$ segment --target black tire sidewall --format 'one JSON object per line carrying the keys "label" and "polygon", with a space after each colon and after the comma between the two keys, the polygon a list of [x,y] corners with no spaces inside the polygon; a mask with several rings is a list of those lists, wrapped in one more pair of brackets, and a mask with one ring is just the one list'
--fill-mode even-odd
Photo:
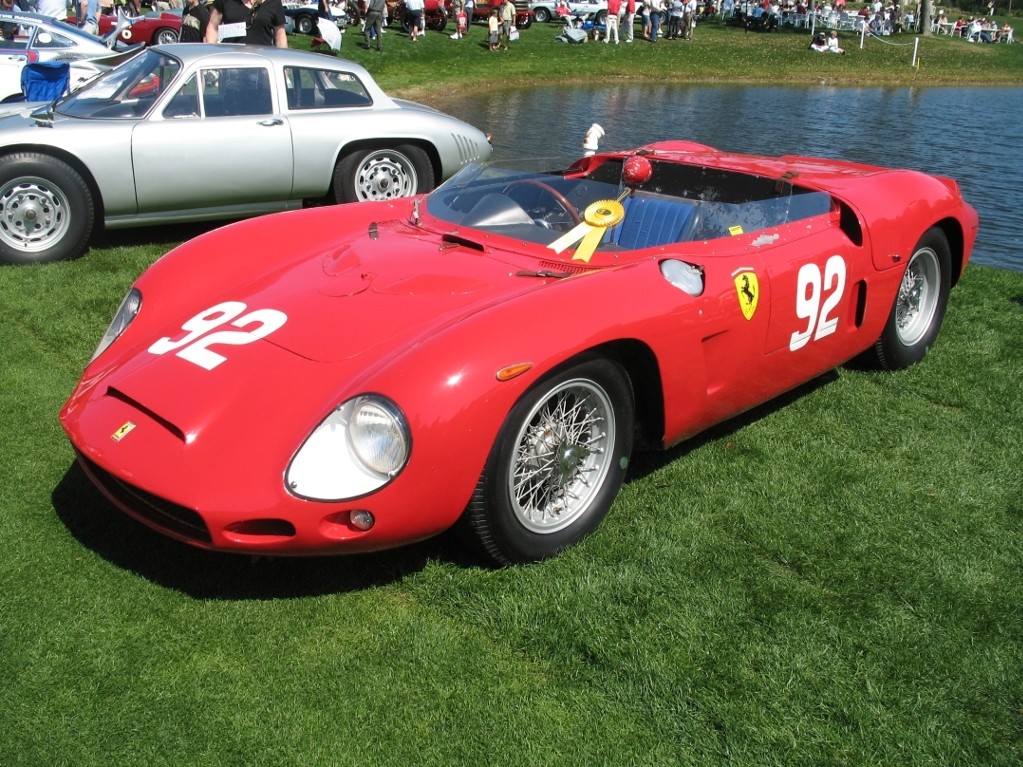
{"label": "black tire sidewall", "polygon": [[[577,543],[594,531],[607,514],[623,483],[632,449],[634,414],[633,392],[627,375],[618,364],[610,360],[597,358],[575,364],[545,378],[523,395],[507,416],[493,447],[470,510],[470,523],[487,552],[496,560],[504,564],[533,562],[550,557]],[[608,396],[615,413],[615,438],[607,474],[602,486],[585,512],[564,529],[549,534],[538,534],[526,529],[518,520],[508,490],[508,475],[514,465],[517,436],[532,408],[560,384],[573,379],[585,379],[600,386]]]}
{"label": "black tire sidewall", "polygon": [[58,242],[44,250],[29,252],[13,249],[0,240],[0,262],[14,264],[38,264],[76,258],[84,252],[94,227],[95,213],[91,192],[79,173],[66,163],[56,158],[41,154],[28,152],[15,154],[0,158],[0,187],[17,178],[36,177],[44,179],[63,192],[69,203],[69,229]]}

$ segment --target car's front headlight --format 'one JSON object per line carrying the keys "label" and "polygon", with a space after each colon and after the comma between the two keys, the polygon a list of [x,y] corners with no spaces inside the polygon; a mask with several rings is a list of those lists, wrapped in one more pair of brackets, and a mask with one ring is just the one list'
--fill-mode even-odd
{"label": "car's front headlight", "polygon": [[340,500],[358,497],[375,491],[389,483],[407,463],[411,445],[409,430],[405,418],[394,403],[380,395],[361,395],[345,402],[329,414],[313,432],[295,455],[286,473],[285,481],[290,492],[301,497],[320,500]]}
{"label": "car's front headlight", "polygon": [[101,339],[94,353],[90,359],[90,363],[100,356],[127,328],[140,311],[142,300],[142,295],[138,289],[132,288],[123,299],[113,319]]}

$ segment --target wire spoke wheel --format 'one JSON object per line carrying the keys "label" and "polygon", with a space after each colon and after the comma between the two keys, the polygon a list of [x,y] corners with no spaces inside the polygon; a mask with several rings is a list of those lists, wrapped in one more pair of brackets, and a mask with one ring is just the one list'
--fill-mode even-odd
{"label": "wire spoke wheel", "polygon": [[513,469],[509,476],[509,491],[516,514],[522,526],[534,533],[546,534],[559,531],[569,525],[587,509],[607,476],[610,459],[610,446],[614,444],[615,432],[614,412],[607,394],[591,381],[573,380],[560,385],[535,407],[517,437]]}
{"label": "wire spoke wheel", "polygon": [[896,326],[899,337],[903,344],[909,346],[916,344],[929,329],[938,306],[939,282],[940,271],[937,254],[930,248],[924,248],[916,252],[903,277],[896,302]]}
{"label": "wire spoke wheel", "polygon": [[939,333],[946,308],[952,279],[951,254],[947,237],[940,228],[934,227],[925,232],[916,245],[900,282],[889,317],[868,361],[886,370],[903,369],[923,359]]}
{"label": "wire spoke wheel", "polygon": [[542,378],[521,395],[508,414],[496,438],[476,489],[462,518],[471,539],[499,564],[534,562],[556,554],[584,539],[597,528],[611,507],[623,483],[632,449],[635,407],[632,383],[625,369],[616,361],[587,353]]}

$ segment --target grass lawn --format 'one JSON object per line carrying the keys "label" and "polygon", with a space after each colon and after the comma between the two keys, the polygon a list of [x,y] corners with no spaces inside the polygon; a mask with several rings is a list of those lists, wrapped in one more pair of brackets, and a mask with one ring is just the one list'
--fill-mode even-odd
{"label": "grass lawn", "polygon": [[[595,535],[558,558],[532,566],[494,570],[466,557],[449,537],[370,557],[266,561],[204,553],[162,538],[112,510],[77,468],[56,418],[125,290],[146,266],[200,226],[109,233],[80,261],[37,267],[0,267],[0,450],[5,470],[0,486],[0,766],[152,765],[720,765],[1004,765],[1023,764],[1023,374],[1023,273],[972,265],[952,295],[943,333],[923,364],[894,375],[842,369],[664,455],[640,455],[612,512]],[[433,33],[415,47],[392,32],[381,55],[346,44],[345,53],[369,62],[387,88],[475,88],[497,77],[524,84],[551,77],[605,67],[626,77],[672,62],[665,75],[683,78],[701,49],[725,62],[725,38],[756,56],[802,40],[794,35],[749,35],[707,25],[692,44],[573,47],[551,42],[553,29],[532,27],[510,54],[493,54]],[[971,46],[942,39],[924,44],[982,68],[1019,67],[1019,46]],[[858,58],[815,56],[785,52],[792,67],[861,67],[877,82],[877,69]],[[410,65],[421,54],[430,67]]]}
{"label": "grass lawn", "polygon": [[[340,55],[365,65],[384,88],[394,94],[440,104],[445,96],[463,97],[479,89],[499,87],[655,80],[683,85],[689,83],[742,83],[772,85],[928,86],[1023,85],[1023,45],[970,43],[945,36],[907,34],[868,40],[860,50],[858,34],[841,32],[841,43],[849,52],[844,56],[809,51],[810,30],[783,28],[775,33],[748,33],[715,20],[699,24],[691,42],[659,40],[655,45],[638,39],[632,44],[609,45],[591,42],[579,46],[555,41],[561,26],[554,24],[535,24],[524,30],[510,52],[488,52],[485,27],[476,23],[467,38],[456,41],[449,38],[453,23],[442,33],[430,31],[414,44],[394,26],[383,35],[383,53],[361,48],[363,37],[357,28],[347,31]],[[1016,25],[1023,40],[1023,19],[1006,17],[995,20]],[[293,47],[308,47],[309,37],[293,36],[288,40]],[[913,66],[914,42],[919,41],[918,66]]]}
{"label": "grass lawn", "polygon": [[0,627],[0,765],[301,765],[735,764],[748,765],[1018,765],[1023,754],[1023,472],[1020,459],[1023,274],[972,265],[953,296],[942,337],[923,364],[896,375],[843,370],[665,455],[642,456],[603,528],[581,546],[540,565],[492,571],[467,558],[447,538],[384,554],[353,558],[259,561],[200,552],[158,537],[112,510],[77,470],[55,417],[125,289],[140,270],[171,245],[156,232],[112,235],[78,262],[1,270],[0,452],[7,468],[0,489]]}

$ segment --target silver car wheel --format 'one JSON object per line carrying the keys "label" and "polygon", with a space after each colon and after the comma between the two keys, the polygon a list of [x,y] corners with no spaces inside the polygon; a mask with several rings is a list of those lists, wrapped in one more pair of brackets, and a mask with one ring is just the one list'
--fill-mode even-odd
{"label": "silver car wheel", "polygon": [[401,153],[390,149],[380,149],[368,153],[360,162],[355,173],[355,189],[357,197],[360,201],[371,200],[386,200],[413,195],[418,191],[418,178],[415,166],[410,159]]}
{"label": "silver car wheel", "polygon": [[10,180],[0,188],[0,240],[9,247],[23,251],[39,251],[50,247],[65,238],[70,226],[70,203],[66,194],[61,188],[40,177],[23,177]]}
{"label": "silver car wheel", "polygon": [[509,492],[514,512],[520,524],[532,533],[547,534],[556,532],[570,525],[587,510],[599,490],[603,487],[611,462],[616,429],[615,412],[607,393],[592,380],[574,379],[565,382],[553,389],[532,408],[517,435],[512,470],[508,475]]}
{"label": "silver car wheel", "polygon": [[930,328],[938,305],[940,268],[937,255],[933,249],[924,247],[915,253],[903,276],[896,302],[896,326],[899,339],[905,346],[913,346],[925,335]]}

